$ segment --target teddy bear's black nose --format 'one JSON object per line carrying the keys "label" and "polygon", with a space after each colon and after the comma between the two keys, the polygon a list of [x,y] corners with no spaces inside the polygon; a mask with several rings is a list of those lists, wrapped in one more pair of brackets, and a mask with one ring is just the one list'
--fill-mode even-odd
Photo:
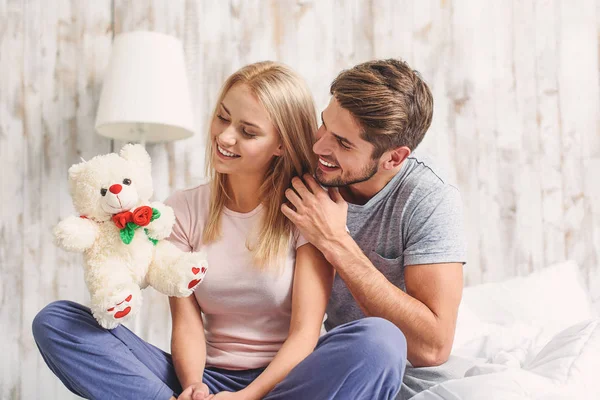
{"label": "teddy bear's black nose", "polygon": [[122,191],[122,186],[119,184],[113,184],[115,185],[111,185],[109,189],[111,193],[116,194],[120,193],[121,189]]}

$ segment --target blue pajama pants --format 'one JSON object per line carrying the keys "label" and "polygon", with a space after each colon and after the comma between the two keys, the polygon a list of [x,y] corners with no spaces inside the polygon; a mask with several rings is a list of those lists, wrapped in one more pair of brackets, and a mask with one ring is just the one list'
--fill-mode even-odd
{"label": "blue pajama pants", "polygon": [[[50,304],[40,311],[33,322],[33,335],[43,358],[48,366],[70,391],[82,397],[90,399],[148,399],[167,400],[172,396],[177,397],[182,390],[177,378],[170,354],[166,353],[143,340],[122,325],[110,331],[99,326],[86,306],[67,301],[58,301]],[[299,364],[266,396],[265,400],[326,400],[395,399],[400,389],[406,363],[406,342],[403,334],[395,325],[381,318],[365,318],[336,327],[321,337],[315,350]],[[223,391],[239,391],[251,383],[264,369],[236,371],[207,367],[202,378],[213,394]]]}

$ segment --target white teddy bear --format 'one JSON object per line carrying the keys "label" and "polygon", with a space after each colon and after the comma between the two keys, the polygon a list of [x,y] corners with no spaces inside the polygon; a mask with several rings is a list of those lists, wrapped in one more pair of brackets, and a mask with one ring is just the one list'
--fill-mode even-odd
{"label": "white teddy bear", "polygon": [[141,290],[149,285],[165,295],[180,297],[189,296],[205,276],[207,266],[205,254],[182,251],[164,239],[170,236],[175,220],[173,209],[159,202],[148,203],[153,191],[150,156],[141,145],[128,144],[122,148],[119,155],[114,153],[99,156],[72,166],[69,170],[69,186],[75,209],[81,215],[68,217],[59,223],[54,230],[57,245],[68,251],[83,252],[85,263],[85,280],[91,296],[91,311],[102,328],[111,329],[135,315],[140,308],[142,300]]}

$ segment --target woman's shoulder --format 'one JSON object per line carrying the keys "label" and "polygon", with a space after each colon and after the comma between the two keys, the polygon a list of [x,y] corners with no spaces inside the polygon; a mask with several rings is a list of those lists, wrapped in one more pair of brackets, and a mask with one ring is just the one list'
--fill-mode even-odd
{"label": "woman's shoulder", "polygon": [[292,231],[291,238],[291,242],[293,245],[295,250],[297,250],[302,246],[308,243],[309,243],[305,237],[300,232],[297,227],[293,226]]}
{"label": "woman's shoulder", "polygon": [[179,209],[183,207],[187,208],[196,209],[198,207],[208,203],[210,198],[211,187],[210,182],[207,182],[190,188],[180,189],[176,191],[168,197],[165,203],[175,209]]}

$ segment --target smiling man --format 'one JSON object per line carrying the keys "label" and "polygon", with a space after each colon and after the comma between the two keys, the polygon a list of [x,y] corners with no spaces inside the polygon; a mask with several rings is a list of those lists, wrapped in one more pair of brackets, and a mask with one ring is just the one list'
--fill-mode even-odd
{"label": "smiling man", "polygon": [[[331,85],[332,100],[322,114],[322,123],[313,149],[319,158],[316,180],[309,176],[293,179],[293,189],[286,192],[290,204],[282,206],[282,211],[299,229],[303,235],[321,251],[337,272],[325,323],[329,340],[335,341],[336,332],[349,324],[369,324],[369,320],[385,320],[404,335],[406,344],[398,340],[398,335],[383,335],[375,330],[363,329],[356,335],[370,335],[383,341],[387,350],[403,354],[403,363],[410,362],[409,368],[435,367],[448,360],[453,341],[458,308],[462,294],[463,266],[466,260],[459,191],[430,160],[414,152],[431,124],[433,109],[432,94],[422,78],[404,62],[392,59],[367,62],[342,72]],[[321,346],[300,366],[297,370],[319,364]],[[403,393],[412,394],[416,388],[404,388]]]}

